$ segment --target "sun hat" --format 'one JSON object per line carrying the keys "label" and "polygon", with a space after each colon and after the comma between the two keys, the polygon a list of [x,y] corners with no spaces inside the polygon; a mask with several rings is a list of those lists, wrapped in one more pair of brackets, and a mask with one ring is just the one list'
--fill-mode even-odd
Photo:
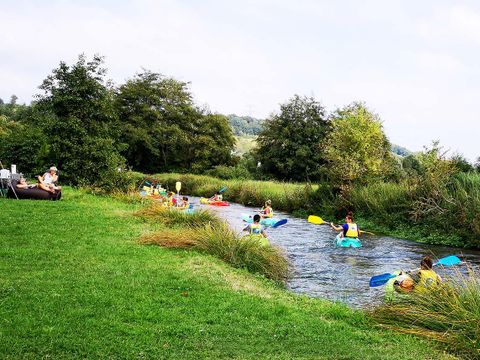
{"label": "sun hat", "polygon": [[49,169],[49,171],[55,171],[55,172],[59,170],[54,166],[51,166]]}

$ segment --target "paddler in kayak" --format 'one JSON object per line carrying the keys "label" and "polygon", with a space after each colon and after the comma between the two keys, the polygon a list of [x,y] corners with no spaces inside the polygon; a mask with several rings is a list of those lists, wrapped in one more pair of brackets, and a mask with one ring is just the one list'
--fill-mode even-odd
{"label": "paddler in kayak", "polygon": [[412,290],[417,293],[421,293],[429,291],[433,287],[439,284],[442,280],[440,276],[434,272],[433,267],[433,261],[429,256],[425,256],[421,262],[421,266],[420,270],[415,270],[411,272],[401,272],[398,277],[393,284],[396,291],[399,292],[412,292]]}
{"label": "paddler in kayak", "polygon": [[330,223],[331,226],[334,230],[343,232],[343,237],[358,239],[360,234],[360,230],[357,224],[355,223],[354,223],[352,215],[348,214],[345,219],[346,223],[340,226],[336,226],[332,223]]}
{"label": "paddler in kayak", "polygon": [[210,198],[209,197],[209,201],[223,201],[223,197],[221,193],[216,193],[215,195]]}
{"label": "paddler in kayak", "polygon": [[272,204],[271,200],[267,200],[261,210],[261,218],[273,218],[273,211]]}
{"label": "paddler in kayak", "polygon": [[259,214],[255,214],[253,218],[253,223],[248,224],[243,230],[249,232],[250,235],[259,235],[264,237],[267,238],[267,235],[263,227],[260,223],[261,218]]}

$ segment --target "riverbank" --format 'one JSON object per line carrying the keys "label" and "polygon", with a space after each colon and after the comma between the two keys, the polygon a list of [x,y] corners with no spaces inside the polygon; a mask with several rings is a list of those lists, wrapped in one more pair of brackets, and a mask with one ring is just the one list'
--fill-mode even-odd
{"label": "riverbank", "polygon": [[255,276],[242,269],[234,269],[216,258],[193,251],[179,250],[139,244],[141,236],[159,230],[160,226],[133,215],[144,205],[134,202],[130,203],[66,188],[61,202],[0,199],[3,221],[0,231],[0,274],[0,353],[6,358],[16,359],[51,358],[260,358],[437,359],[453,358],[434,348],[433,343],[379,328],[364,312],[352,310],[341,304],[294,295],[261,276]]}
{"label": "riverbank", "polygon": [[453,200],[449,200],[449,205],[438,215],[433,214],[423,219],[415,221],[411,218],[417,190],[403,184],[385,183],[377,183],[353,189],[348,199],[334,195],[329,188],[323,185],[318,185],[269,181],[237,180],[224,180],[208,176],[200,175],[170,173],[150,175],[134,173],[133,177],[138,181],[147,178],[174,190],[176,181],[182,181],[182,192],[193,195],[210,197],[225,185],[228,189],[224,195],[227,200],[248,206],[261,207],[266,199],[271,199],[275,209],[289,212],[296,216],[306,217],[311,214],[319,215],[323,218],[342,220],[347,208],[353,209],[356,219],[363,228],[383,234],[425,243],[461,247],[480,248],[480,244],[476,235],[479,230],[476,219],[480,217],[478,210],[480,206],[480,177],[476,174],[458,176],[449,191]]}

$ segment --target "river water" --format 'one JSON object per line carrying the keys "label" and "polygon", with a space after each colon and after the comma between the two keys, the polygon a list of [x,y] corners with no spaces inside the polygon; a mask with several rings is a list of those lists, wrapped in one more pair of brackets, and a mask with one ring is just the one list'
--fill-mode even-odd
{"label": "river water", "polygon": [[[456,255],[474,267],[480,266],[480,251],[470,250],[441,246],[430,245],[384,236],[361,236],[363,247],[357,249],[334,246],[334,239],[337,233],[326,225],[314,225],[306,221],[281,212],[275,212],[275,218],[288,219],[288,223],[275,229],[267,229],[270,243],[280,247],[287,256],[293,268],[292,278],[288,282],[287,287],[294,292],[314,297],[320,297],[343,302],[354,307],[364,307],[382,302],[384,293],[383,287],[369,288],[369,281],[372,276],[401,269],[408,270],[418,268],[423,256],[428,255],[435,259],[450,255]],[[215,212],[229,222],[230,226],[240,232],[246,226],[242,219],[242,214],[254,214],[255,209],[232,203],[227,207],[203,206]],[[448,268],[436,268],[437,273],[444,276],[455,271],[466,271],[466,265],[458,265]],[[198,199],[191,197],[192,202],[198,208]]]}

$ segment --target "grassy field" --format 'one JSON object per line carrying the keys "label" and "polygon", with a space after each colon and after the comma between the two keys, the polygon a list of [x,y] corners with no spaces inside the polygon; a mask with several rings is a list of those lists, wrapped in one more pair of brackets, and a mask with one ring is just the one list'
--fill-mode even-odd
{"label": "grassy field", "polygon": [[89,195],[77,190],[66,189],[61,202],[0,200],[2,221],[0,229],[0,357],[4,359],[31,359],[36,358],[69,359],[73,358],[124,359],[168,358],[183,359],[213,358],[340,359],[442,359],[450,357],[433,348],[432,344],[414,337],[376,328],[363,312],[350,310],[346,306],[294,295],[262,277],[250,274],[244,270],[232,268],[216,258],[192,251],[167,249],[151,245],[142,245],[137,241],[140,237],[161,227],[132,214],[140,208],[140,204],[130,204],[107,197]]}

